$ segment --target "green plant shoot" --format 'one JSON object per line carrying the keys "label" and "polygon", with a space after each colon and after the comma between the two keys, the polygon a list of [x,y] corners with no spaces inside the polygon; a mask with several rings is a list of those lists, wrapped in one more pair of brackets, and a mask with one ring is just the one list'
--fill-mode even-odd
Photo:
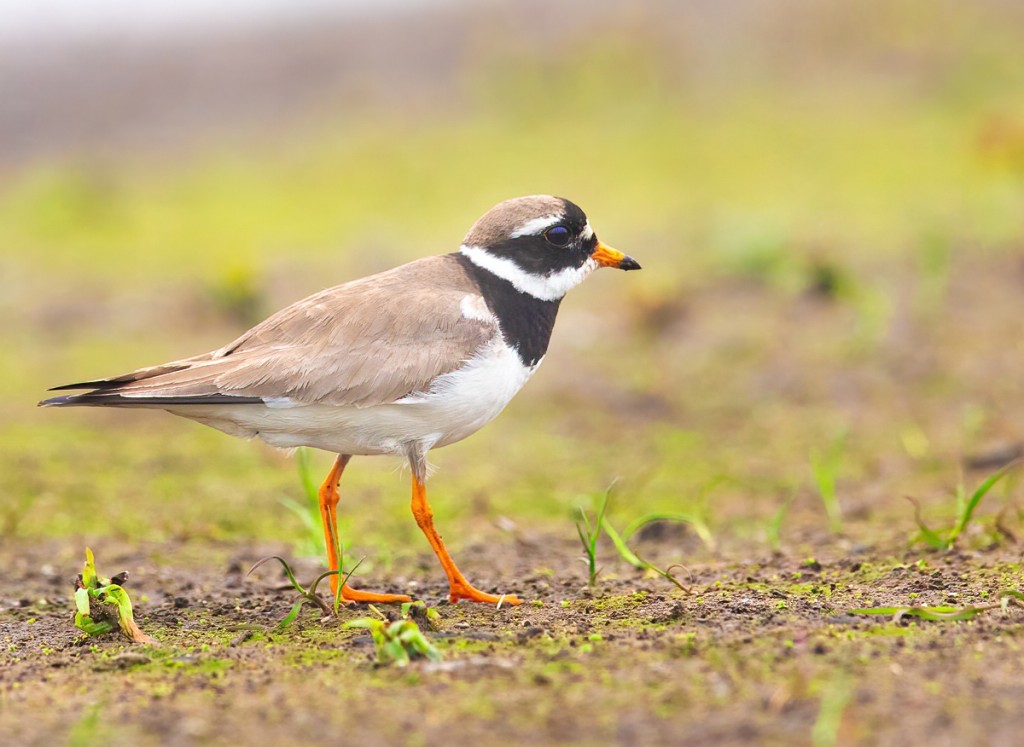
{"label": "green plant shoot", "polygon": [[[75,626],[90,636],[102,635],[114,629],[113,618],[124,636],[136,643],[153,644],[157,642],[142,631],[134,621],[133,610],[129,596],[122,586],[126,574],[121,574],[113,579],[101,577],[96,572],[94,554],[90,548],[86,548],[86,560],[81,575],[76,579],[75,600],[76,610],[74,620]],[[105,604],[115,608],[112,612]],[[93,608],[94,601],[99,604]]]}
{"label": "green plant shoot", "polygon": [[956,519],[952,527],[945,531],[932,529],[924,522],[918,501],[910,496],[906,497],[915,507],[915,518],[919,531],[912,539],[912,543],[924,542],[934,549],[949,550],[955,546],[958,539],[970,525],[977,509],[982,500],[992,489],[999,482],[1023,462],[1016,459],[990,475],[968,496],[963,484],[959,485],[955,494],[956,502]]}
{"label": "green plant shoot", "polygon": [[816,449],[812,450],[810,459],[812,475],[827,515],[829,528],[832,533],[837,534],[843,530],[843,516],[836,489],[836,485],[846,441],[846,433],[842,432],[834,438],[827,449],[823,452]]}
{"label": "green plant shoot", "polygon": [[[414,614],[422,617],[430,626],[439,616],[435,609],[429,608],[421,601],[403,603],[401,607],[402,618],[391,623],[387,619],[369,618],[362,618],[348,622],[343,626],[347,629],[365,629],[369,631],[374,641],[377,663],[384,666],[393,665],[404,667],[413,659],[422,657],[437,662],[443,658],[442,654],[424,635],[415,621],[409,615]],[[371,611],[378,612],[372,606]]]}
{"label": "green plant shoot", "polygon": [[576,527],[585,555],[583,559],[588,567],[588,585],[592,588],[596,585],[596,581],[601,569],[596,566],[596,553],[597,543],[601,533],[610,493],[611,487],[602,494],[597,510],[596,520],[592,522],[586,511],[581,507],[579,507],[580,520],[576,522]]}

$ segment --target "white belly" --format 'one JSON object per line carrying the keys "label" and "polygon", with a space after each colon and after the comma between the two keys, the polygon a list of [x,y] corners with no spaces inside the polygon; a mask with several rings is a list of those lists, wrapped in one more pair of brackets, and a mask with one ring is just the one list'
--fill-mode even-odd
{"label": "white belly", "polygon": [[405,454],[409,444],[416,443],[427,449],[453,443],[470,435],[497,416],[537,368],[524,366],[516,353],[498,338],[460,369],[435,380],[429,392],[412,395],[390,404],[362,407],[295,403],[287,400],[273,401],[269,404],[199,405],[166,408],[172,413],[195,420],[233,435],[249,438],[257,436],[274,446],[285,448],[307,446],[350,455]]}

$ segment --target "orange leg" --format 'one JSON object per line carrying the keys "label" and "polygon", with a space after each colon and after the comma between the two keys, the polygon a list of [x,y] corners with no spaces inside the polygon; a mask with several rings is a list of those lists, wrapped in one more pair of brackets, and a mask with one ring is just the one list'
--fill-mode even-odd
{"label": "orange leg", "polygon": [[450,601],[454,603],[461,599],[496,604],[517,605],[522,602],[514,595],[505,595],[499,596],[483,592],[473,587],[458,569],[434,526],[432,510],[426,498],[425,469],[413,461],[412,510],[418,525],[426,536],[446,572],[450,585]]}
{"label": "orange leg", "polygon": [[[346,466],[351,459],[351,455],[339,455],[319,491],[319,500],[328,558],[329,570],[339,570],[339,560],[336,548],[340,546],[338,539],[336,509],[340,498],[338,488],[341,477]],[[385,594],[359,591],[350,587],[347,582],[342,585],[341,598],[346,601],[353,602],[386,603],[408,602],[412,600],[408,595]],[[332,594],[337,594],[339,575],[332,575],[330,579]]]}

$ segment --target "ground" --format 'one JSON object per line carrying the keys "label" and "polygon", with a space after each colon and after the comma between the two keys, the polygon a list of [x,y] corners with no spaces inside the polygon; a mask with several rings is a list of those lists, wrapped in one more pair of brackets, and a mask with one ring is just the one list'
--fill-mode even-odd
{"label": "ground", "polygon": [[[463,563],[492,570],[475,575],[487,586],[513,588],[530,601],[515,609],[446,603],[436,574],[416,574],[414,590],[441,613],[433,639],[446,658],[402,668],[375,666],[368,635],[342,629],[338,623],[367,613],[348,609],[334,620],[309,611],[285,631],[274,630],[295,596],[272,572],[247,580],[243,572],[258,557],[253,548],[168,546],[99,551],[110,566],[143,569],[135,593],[141,623],[160,645],[138,647],[117,639],[87,640],[70,625],[68,579],[58,571],[75,561],[61,546],[18,551],[16,587],[26,596],[4,612],[3,731],[17,744],[50,744],[63,737],[71,744],[203,744],[316,741],[368,744],[473,744],[501,739],[539,744],[792,744],[869,741],[875,744],[920,743],[1013,743],[1021,727],[1019,662],[1022,616],[993,612],[963,623],[893,622],[849,615],[847,609],[868,604],[903,604],[916,593],[919,602],[961,604],[1019,579],[1019,555],[958,553],[914,561],[867,552],[816,562],[779,558],[692,567],[687,574],[688,593],[633,572],[611,573],[591,592],[575,561],[578,548],[561,538],[528,535],[519,541],[466,547]],[[642,545],[656,552],[661,541]]]}

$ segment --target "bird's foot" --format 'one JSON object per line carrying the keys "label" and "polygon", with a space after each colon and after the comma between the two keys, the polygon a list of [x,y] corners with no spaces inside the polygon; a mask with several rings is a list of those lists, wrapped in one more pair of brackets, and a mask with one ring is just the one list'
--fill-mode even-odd
{"label": "bird's foot", "polygon": [[495,604],[499,607],[505,605],[518,605],[522,603],[520,599],[515,595],[511,594],[495,595],[486,593],[479,590],[466,583],[456,583],[451,584],[450,591],[450,602],[455,603],[462,599],[477,602]]}
{"label": "bird's foot", "polygon": [[346,602],[361,603],[387,604],[392,603],[403,603],[412,601],[409,595],[368,592],[354,589],[346,584],[341,588],[341,599]]}

